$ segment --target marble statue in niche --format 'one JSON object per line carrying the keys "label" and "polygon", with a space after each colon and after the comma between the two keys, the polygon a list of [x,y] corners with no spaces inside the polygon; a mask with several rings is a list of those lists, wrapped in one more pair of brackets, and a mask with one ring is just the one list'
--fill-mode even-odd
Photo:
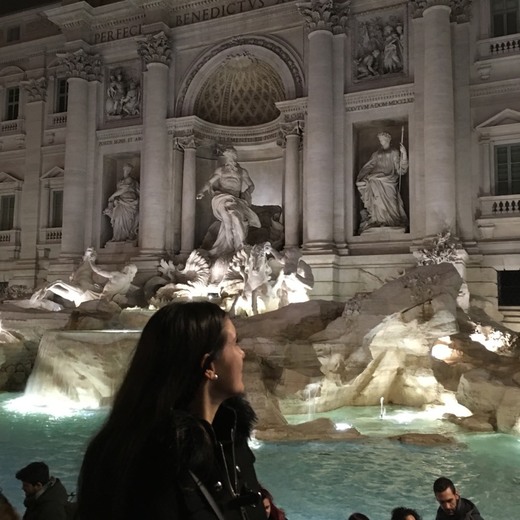
{"label": "marble statue in niche", "polygon": [[380,78],[390,74],[403,72],[405,68],[405,26],[403,22],[403,12],[394,10],[391,14],[382,13],[376,16],[372,15],[360,16],[357,21],[356,30],[356,38],[353,76],[354,80],[360,80],[372,78]]}
{"label": "marble statue in niche", "polygon": [[403,143],[404,131],[403,126],[401,136],[401,142],[398,149],[391,147],[391,135],[385,131],[377,134],[380,146],[363,166],[357,175],[356,184],[363,206],[360,213],[359,233],[361,234],[372,228],[406,228],[408,221],[401,195],[401,179],[408,171],[408,154]]}
{"label": "marble statue in niche", "polygon": [[107,116],[120,118],[130,116],[140,116],[140,110],[141,93],[139,83],[128,75],[122,68],[110,72],[106,93],[105,112]]}
{"label": "marble statue in niche", "polygon": [[103,211],[103,215],[109,216],[113,231],[113,236],[111,242],[135,241],[138,235],[139,217],[139,205],[140,191],[139,182],[131,176],[133,168],[132,164],[126,163],[123,167],[123,177],[118,181],[116,191],[109,197],[107,208]]}
{"label": "marble statue in niche", "polygon": [[237,160],[237,153],[234,147],[226,147],[222,153],[225,161],[223,165],[218,167],[196,196],[198,200],[202,199],[207,192],[212,198],[211,203],[214,216],[219,221],[220,225],[216,239],[209,253],[213,256],[220,256],[235,252],[245,244],[248,231],[250,227],[261,228],[260,219],[251,207],[251,195],[254,190],[255,186],[246,169],[241,167]]}

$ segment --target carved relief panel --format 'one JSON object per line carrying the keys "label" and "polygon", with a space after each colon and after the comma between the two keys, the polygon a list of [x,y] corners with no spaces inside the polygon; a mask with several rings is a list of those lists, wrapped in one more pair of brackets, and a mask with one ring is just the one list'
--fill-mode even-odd
{"label": "carved relief panel", "polygon": [[355,18],[353,36],[352,77],[354,82],[366,81],[407,74],[408,67],[408,32],[407,13],[405,5],[387,9],[362,13]]}
{"label": "carved relief panel", "polygon": [[131,118],[136,118],[141,116],[142,104],[142,95],[140,77],[140,71],[135,67],[129,67],[117,66],[107,69],[105,80],[105,97],[104,112],[106,121],[110,121]]}

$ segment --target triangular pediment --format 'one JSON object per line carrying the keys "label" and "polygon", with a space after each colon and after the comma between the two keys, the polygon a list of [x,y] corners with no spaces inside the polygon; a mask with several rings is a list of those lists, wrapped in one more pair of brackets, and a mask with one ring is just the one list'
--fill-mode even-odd
{"label": "triangular pediment", "polygon": [[56,166],[55,166],[41,176],[41,179],[47,179],[63,177],[64,175],[64,169],[60,167]]}
{"label": "triangular pediment", "polygon": [[22,181],[13,175],[6,172],[0,171],[0,183],[19,183]]}
{"label": "triangular pediment", "polygon": [[13,75],[20,74],[24,74],[25,72],[24,70],[17,66],[11,65],[0,70],[0,77]]}
{"label": "triangular pediment", "polygon": [[501,111],[485,121],[478,125],[476,128],[481,130],[495,127],[520,123],[520,112],[509,108]]}

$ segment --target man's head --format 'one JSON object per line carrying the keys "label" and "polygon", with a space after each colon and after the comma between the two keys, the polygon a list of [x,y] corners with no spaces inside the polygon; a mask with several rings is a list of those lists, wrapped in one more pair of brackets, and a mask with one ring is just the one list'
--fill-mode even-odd
{"label": "man's head", "polygon": [[452,481],[445,477],[440,477],[433,483],[433,489],[436,499],[447,515],[454,515],[460,498]]}
{"label": "man's head", "polygon": [[32,462],[20,470],[16,474],[16,478],[22,482],[22,488],[27,498],[37,494],[49,480],[50,478],[48,466],[43,462]]}

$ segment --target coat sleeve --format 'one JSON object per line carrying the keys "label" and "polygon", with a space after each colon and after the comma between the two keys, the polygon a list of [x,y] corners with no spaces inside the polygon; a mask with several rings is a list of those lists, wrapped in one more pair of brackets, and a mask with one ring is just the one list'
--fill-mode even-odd
{"label": "coat sleeve", "polygon": [[38,516],[38,520],[67,520],[65,508],[65,504],[58,502],[46,502],[39,507]]}

